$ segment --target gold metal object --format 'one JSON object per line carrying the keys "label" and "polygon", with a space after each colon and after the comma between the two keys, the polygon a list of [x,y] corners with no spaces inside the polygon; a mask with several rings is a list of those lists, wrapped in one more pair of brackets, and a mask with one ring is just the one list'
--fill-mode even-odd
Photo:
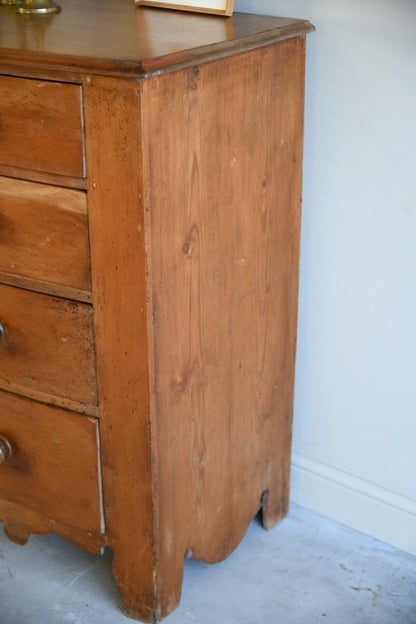
{"label": "gold metal object", "polygon": [[20,0],[0,0],[0,5],[9,5],[18,4],[16,3]]}
{"label": "gold metal object", "polygon": [[13,455],[13,450],[11,445],[9,441],[5,436],[1,435],[0,436],[0,464],[7,462]]}
{"label": "gold metal object", "polygon": [[59,12],[62,8],[52,0],[23,0],[16,9],[18,13],[25,14],[47,14]]}

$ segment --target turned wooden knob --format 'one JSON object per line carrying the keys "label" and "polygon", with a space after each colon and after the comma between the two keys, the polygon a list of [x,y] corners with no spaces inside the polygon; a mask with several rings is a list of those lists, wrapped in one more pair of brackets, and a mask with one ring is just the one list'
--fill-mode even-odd
{"label": "turned wooden knob", "polygon": [[6,328],[4,324],[3,324],[0,319],[0,346],[2,346],[6,341]]}
{"label": "turned wooden knob", "polygon": [[5,436],[1,435],[0,436],[0,465],[6,462],[12,457],[13,453],[12,447],[9,441]]}

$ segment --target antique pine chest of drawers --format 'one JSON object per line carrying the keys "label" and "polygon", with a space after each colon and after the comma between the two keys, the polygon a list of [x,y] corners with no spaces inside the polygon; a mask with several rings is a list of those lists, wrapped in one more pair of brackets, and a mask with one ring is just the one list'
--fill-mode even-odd
{"label": "antique pine chest of drawers", "polygon": [[144,621],[158,621],[179,603],[184,555],[215,563],[235,549],[252,519],[260,509],[265,527],[270,528],[287,512],[296,331],[301,191],[305,34],[313,28],[307,21],[237,14],[231,18],[136,7],[131,0],[61,0],[61,14],[21,17],[12,5],[0,7],[0,521],[10,539],[22,545],[31,533],[57,532],[81,547],[100,554],[107,545],[114,550],[113,570],[126,614]]}

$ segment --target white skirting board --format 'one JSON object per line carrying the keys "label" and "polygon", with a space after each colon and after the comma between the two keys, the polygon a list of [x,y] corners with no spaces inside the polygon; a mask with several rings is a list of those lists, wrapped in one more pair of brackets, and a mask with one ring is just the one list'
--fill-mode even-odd
{"label": "white skirting board", "polygon": [[416,501],[397,494],[301,454],[293,453],[292,462],[291,499],[296,503],[410,553],[416,556]]}

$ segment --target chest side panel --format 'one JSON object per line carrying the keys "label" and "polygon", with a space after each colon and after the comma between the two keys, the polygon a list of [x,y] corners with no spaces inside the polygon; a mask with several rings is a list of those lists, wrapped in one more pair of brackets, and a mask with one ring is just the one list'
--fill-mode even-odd
{"label": "chest side panel", "polygon": [[[174,543],[180,552],[193,547],[195,556],[212,561],[224,558],[242,537],[250,520],[263,505],[266,524],[272,525],[287,512],[297,310],[301,191],[304,59],[304,38],[300,38],[144,82],[144,107],[145,175],[148,180],[146,208],[151,236],[149,255],[154,336],[154,422],[157,432],[161,519],[167,534],[175,529],[182,536]],[[162,546],[163,555],[170,561],[174,548]]]}

